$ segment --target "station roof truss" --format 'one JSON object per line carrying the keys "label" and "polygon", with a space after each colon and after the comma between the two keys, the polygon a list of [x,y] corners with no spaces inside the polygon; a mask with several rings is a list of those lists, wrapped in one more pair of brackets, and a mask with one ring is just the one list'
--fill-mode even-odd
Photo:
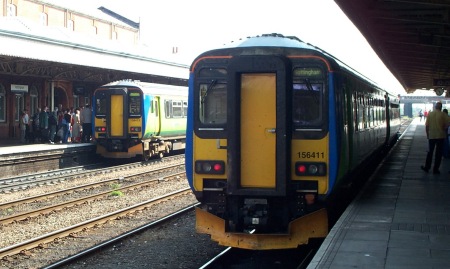
{"label": "station roof truss", "polygon": [[407,93],[411,93],[418,89],[428,89],[450,86],[450,1],[446,0],[334,0],[360,31],[387,67],[402,85]]}

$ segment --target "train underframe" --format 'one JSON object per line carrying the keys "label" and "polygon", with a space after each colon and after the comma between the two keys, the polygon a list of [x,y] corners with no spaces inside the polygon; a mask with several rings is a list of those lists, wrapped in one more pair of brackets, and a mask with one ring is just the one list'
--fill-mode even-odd
{"label": "train underframe", "polygon": [[177,138],[166,139],[154,138],[145,140],[135,139],[109,139],[97,140],[97,154],[107,158],[134,158],[140,156],[146,161],[153,157],[157,157],[162,158],[173,150],[180,150],[185,148],[185,139],[181,137]]}

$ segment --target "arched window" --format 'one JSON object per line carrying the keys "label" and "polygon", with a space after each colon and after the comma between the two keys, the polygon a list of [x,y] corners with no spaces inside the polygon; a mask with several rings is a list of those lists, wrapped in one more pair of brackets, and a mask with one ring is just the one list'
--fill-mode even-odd
{"label": "arched window", "polygon": [[79,95],[73,95],[73,107],[76,108],[80,106],[80,100]]}
{"label": "arched window", "polygon": [[39,107],[38,100],[38,91],[36,87],[37,86],[33,86],[35,85],[31,86],[30,95],[30,112],[31,114],[36,112],[38,107]]}
{"label": "arched window", "polygon": [[22,93],[16,93],[15,96],[15,113],[14,118],[16,122],[19,122],[20,116],[24,109],[24,94]]}
{"label": "arched window", "polygon": [[0,122],[5,122],[6,120],[6,92],[5,88],[1,83],[0,86]]}

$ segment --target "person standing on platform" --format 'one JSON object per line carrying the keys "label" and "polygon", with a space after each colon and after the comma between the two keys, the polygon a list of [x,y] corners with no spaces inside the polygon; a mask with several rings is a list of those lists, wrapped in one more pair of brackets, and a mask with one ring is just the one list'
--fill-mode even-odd
{"label": "person standing on platform", "polygon": [[428,113],[425,124],[426,133],[428,141],[428,153],[427,153],[425,166],[421,166],[422,171],[428,172],[431,167],[433,154],[436,147],[435,157],[434,161],[433,174],[440,174],[439,170],[442,159],[443,149],[444,145],[444,141],[447,135],[446,132],[448,125],[448,117],[442,110],[442,102],[437,102],[433,111]]}
{"label": "person standing on platform", "polygon": [[[450,155],[450,151],[448,137],[447,135],[444,140],[443,153],[443,157],[447,159]],[[447,123],[449,118],[448,114],[448,110],[446,109],[444,109],[442,110],[445,115],[447,115]],[[446,135],[448,132],[448,126],[445,130]]]}
{"label": "person standing on platform", "polygon": [[21,143],[25,143],[26,141],[29,125],[29,117],[27,109],[24,109],[20,119],[20,123],[21,139]]}
{"label": "person standing on platform", "polygon": [[69,109],[67,109],[64,114],[64,117],[62,122],[64,129],[64,135],[62,141],[62,143],[68,143],[68,138],[70,137],[70,133],[71,121],[72,117]]}
{"label": "person standing on platform", "polygon": [[41,108],[37,108],[37,109],[36,113],[32,116],[32,129],[33,134],[31,143],[32,142],[34,142],[40,139],[40,130],[39,115],[41,111]]}
{"label": "person standing on platform", "polygon": [[49,143],[54,144],[55,141],[54,140],[57,130],[58,123],[56,118],[55,113],[51,112],[50,114],[49,112],[49,127],[50,131],[49,136]]}
{"label": "person standing on platform", "polygon": [[80,118],[81,118],[79,109],[75,109],[75,112],[72,117],[73,124],[72,129],[72,143],[76,143],[80,142],[81,134],[81,130],[82,130],[80,122]]}
{"label": "person standing on platform", "polygon": [[92,112],[90,107],[89,104],[86,104],[85,108],[81,111],[81,120],[83,132],[82,133],[82,142],[85,143],[90,143],[91,139],[92,127]]}
{"label": "person standing on platform", "polygon": [[41,134],[41,142],[47,142],[49,139],[49,131],[48,118],[48,114],[47,112],[48,108],[46,105],[41,111],[39,114],[39,123]]}

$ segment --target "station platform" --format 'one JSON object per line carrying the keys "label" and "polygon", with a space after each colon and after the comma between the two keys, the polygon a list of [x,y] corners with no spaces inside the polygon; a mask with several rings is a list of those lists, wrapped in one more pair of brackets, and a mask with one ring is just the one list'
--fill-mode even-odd
{"label": "station platform", "polygon": [[346,210],[332,229],[310,264],[308,268],[326,268],[333,269],[364,268],[403,269],[450,268],[450,159],[443,158],[440,169],[440,174],[426,173],[419,167],[425,164],[428,143],[426,137],[424,122],[416,117],[401,138],[391,151],[385,160],[377,169],[364,188]]}
{"label": "station platform", "polygon": [[57,143],[53,144],[47,143],[32,143],[26,144],[22,143],[18,140],[14,139],[5,139],[2,141],[0,141],[0,159],[5,156],[17,154],[38,152],[56,150],[66,149],[70,148],[89,147],[95,147],[94,143]]}
{"label": "station platform", "polygon": [[38,143],[22,144],[19,140],[9,139],[0,139],[0,178],[7,178],[19,175],[27,175],[40,172],[91,164],[97,162],[98,156],[95,155],[96,147],[95,143]]}

